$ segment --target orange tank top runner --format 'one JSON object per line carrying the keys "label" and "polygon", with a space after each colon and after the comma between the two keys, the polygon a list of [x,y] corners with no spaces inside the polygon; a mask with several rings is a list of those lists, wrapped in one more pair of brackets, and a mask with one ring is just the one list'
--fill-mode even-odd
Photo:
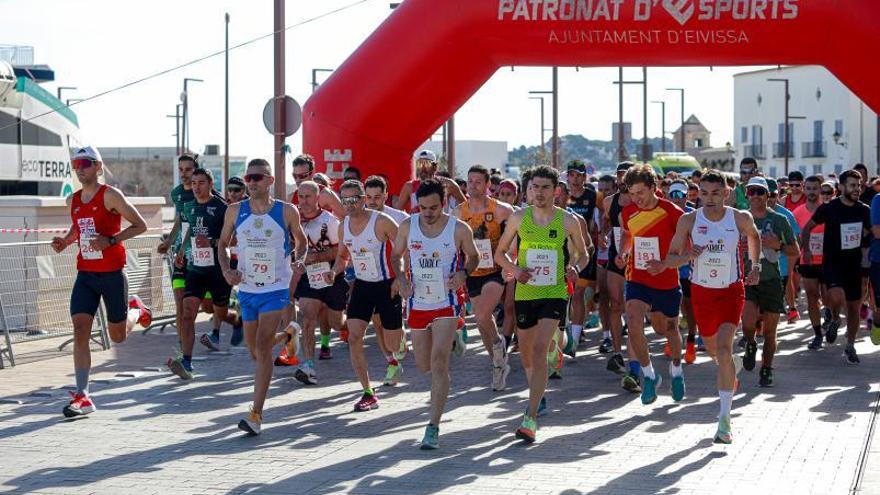
{"label": "orange tank top runner", "polygon": [[489,275],[501,270],[494,262],[494,253],[502,233],[502,227],[497,218],[497,201],[491,198],[487,198],[487,207],[486,211],[478,213],[471,212],[468,201],[462,204],[462,220],[470,226],[473,232],[480,259],[478,267],[470,276],[479,277]]}
{"label": "orange tank top runner", "polygon": [[87,203],[82,202],[82,190],[76,192],[73,196],[71,207],[71,216],[73,223],[73,229],[77,233],[80,249],[77,259],[77,270],[87,272],[114,272],[124,268],[126,261],[125,249],[121,243],[108,247],[102,251],[93,250],[88,243],[98,236],[113,237],[121,231],[121,214],[109,211],[105,206],[104,197],[108,186],[102,185],[92,199]]}

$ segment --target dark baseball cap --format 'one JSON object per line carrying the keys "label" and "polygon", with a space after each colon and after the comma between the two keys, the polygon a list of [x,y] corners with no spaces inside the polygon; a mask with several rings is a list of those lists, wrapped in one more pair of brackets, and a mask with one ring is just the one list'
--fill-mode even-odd
{"label": "dark baseball cap", "polygon": [[634,163],[629,161],[623,161],[625,162],[620,162],[617,166],[616,171],[619,172],[625,172],[629,170],[630,168],[634,166]]}
{"label": "dark baseball cap", "polygon": [[567,171],[573,171],[582,174],[586,174],[586,166],[584,162],[580,160],[571,160],[567,165]]}
{"label": "dark baseball cap", "polygon": [[241,177],[237,176],[231,176],[227,182],[227,185],[235,185],[239,186],[243,188],[245,187],[245,183],[243,179]]}

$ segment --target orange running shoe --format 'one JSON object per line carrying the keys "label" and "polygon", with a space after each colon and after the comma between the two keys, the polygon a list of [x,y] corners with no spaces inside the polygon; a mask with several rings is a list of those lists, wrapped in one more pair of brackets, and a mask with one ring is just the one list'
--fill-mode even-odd
{"label": "orange running shoe", "polygon": [[670,344],[667,342],[664,347],[664,354],[667,358],[671,358],[672,357],[672,353]]}
{"label": "orange running shoe", "polygon": [[339,335],[340,338],[342,342],[348,343],[349,337],[349,331],[347,326],[347,322],[342,324]]}
{"label": "orange running shoe", "polygon": [[694,341],[687,341],[686,345],[686,349],[684,359],[687,364],[693,364],[696,359],[696,345]]}
{"label": "orange running shoe", "polygon": [[144,328],[148,328],[152,322],[152,312],[143,302],[139,296],[135,295],[131,295],[129,298],[129,309],[135,309],[139,310],[139,316],[137,322]]}
{"label": "orange running shoe", "polygon": [[274,362],[274,365],[284,367],[291,366],[295,366],[299,364],[298,358],[295,355],[291,356],[288,354],[288,350],[286,346],[283,346],[280,351]]}

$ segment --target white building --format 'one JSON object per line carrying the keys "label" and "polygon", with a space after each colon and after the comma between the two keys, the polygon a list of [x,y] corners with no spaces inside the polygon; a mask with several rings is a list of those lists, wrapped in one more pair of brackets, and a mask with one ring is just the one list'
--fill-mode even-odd
{"label": "white building", "polygon": [[790,99],[789,107],[789,171],[799,170],[806,175],[821,173],[826,175],[833,172],[838,174],[858,163],[864,163],[872,173],[880,174],[878,167],[878,116],[825,68],[817,66],[794,66],[735,74],[735,101],[734,118],[735,148],[738,161],[747,156],[756,158],[763,172],[772,177],[785,176],[785,84],[767,79],[788,79]]}
{"label": "white building", "polygon": [[[468,168],[473,165],[480,164],[490,169],[495,168],[503,171],[508,161],[507,141],[455,140],[456,173],[460,177],[465,177]],[[420,149],[427,149],[436,153],[439,158],[443,153],[443,143],[440,139],[424,142]]]}

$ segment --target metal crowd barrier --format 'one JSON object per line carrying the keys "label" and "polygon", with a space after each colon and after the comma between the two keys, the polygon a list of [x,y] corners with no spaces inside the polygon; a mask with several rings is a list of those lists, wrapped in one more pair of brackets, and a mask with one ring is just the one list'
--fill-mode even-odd
{"label": "metal crowd barrier", "polygon": [[[4,337],[0,344],[0,368],[5,367],[5,361],[15,366],[15,345],[40,340],[68,337],[57,349],[61,350],[72,341],[73,329],[69,311],[69,304],[72,288],[76,278],[76,246],[71,246],[61,254],[56,254],[48,242],[0,244],[0,329]],[[127,261],[125,269],[129,286],[129,294],[137,294],[153,312],[153,326],[164,326],[175,320],[176,312],[170,278],[170,266],[167,257],[155,252],[161,236],[143,236],[125,242]],[[110,346],[103,303],[96,316],[91,338],[106,351]]]}

